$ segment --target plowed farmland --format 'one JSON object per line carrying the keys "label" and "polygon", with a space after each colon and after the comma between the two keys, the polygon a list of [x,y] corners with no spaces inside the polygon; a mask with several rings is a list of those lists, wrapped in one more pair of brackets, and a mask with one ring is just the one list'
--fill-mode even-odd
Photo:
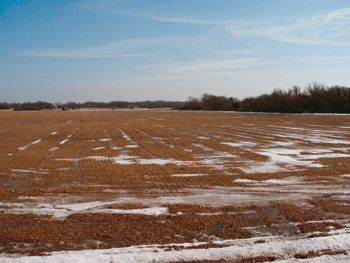
{"label": "plowed farmland", "polygon": [[22,112],[0,111],[0,262],[7,262],[176,262],[263,262],[274,261],[293,262],[300,259],[332,261],[350,259],[350,125],[350,115],[317,115],[263,114],[224,112],[191,112],[135,109],[131,110],[95,110]]}

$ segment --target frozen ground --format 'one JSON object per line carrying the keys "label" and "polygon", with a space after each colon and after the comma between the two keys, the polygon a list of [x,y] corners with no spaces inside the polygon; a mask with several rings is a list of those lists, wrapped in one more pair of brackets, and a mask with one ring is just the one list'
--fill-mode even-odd
{"label": "frozen ground", "polygon": [[[54,125],[42,134],[13,147],[9,146],[0,159],[2,165],[0,181],[4,192],[9,193],[0,203],[0,215],[28,215],[51,216],[50,220],[66,220],[75,215],[87,216],[93,214],[139,215],[159,218],[159,225],[168,217],[195,214],[195,220],[212,216],[214,222],[222,216],[236,215],[240,218],[271,216],[278,219],[276,224],[268,225],[257,223],[242,228],[253,235],[249,238],[234,239],[220,238],[213,235],[202,241],[168,243],[72,251],[57,249],[39,256],[29,256],[25,253],[0,253],[0,262],[175,262],[201,260],[225,260],[234,262],[242,259],[260,257],[273,257],[276,262],[350,262],[350,218],[346,208],[350,203],[350,140],[349,131],[350,123],[343,114],[337,123],[328,124],[334,119],[307,119],[303,116],[287,118],[279,115],[274,119],[261,115],[262,121],[255,114],[217,113],[182,113],[171,112],[155,114],[149,111],[129,111],[93,111],[86,113],[66,113],[53,123],[45,121],[45,125]],[[243,211],[185,212],[171,212],[169,205],[203,205],[211,208],[229,207],[244,207]],[[290,212],[297,217],[301,210],[325,213],[325,217],[318,220],[307,219],[298,221],[287,217]],[[326,230],[304,232],[297,230],[300,225],[326,226]],[[282,215],[282,207],[279,212],[275,203],[297,206]],[[325,204],[317,206],[314,202],[323,200],[335,205],[334,211]],[[267,207],[266,213],[251,205]],[[123,177],[123,172],[130,175],[129,181]],[[44,152],[38,158],[35,153],[39,150]],[[11,122],[4,132],[13,128]],[[23,241],[22,246],[30,245]]]}
{"label": "frozen ground", "polygon": [[[102,250],[70,251],[55,252],[48,256],[34,257],[18,257],[15,255],[3,255],[1,262],[54,262],[112,262],[176,262],[198,260],[225,260],[230,261],[239,260],[244,258],[265,257],[277,257],[281,259],[274,262],[349,262],[350,258],[344,251],[347,251],[350,245],[350,229],[345,229],[341,231],[333,231],[330,236],[313,238],[275,238],[277,237],[242,240],[229,240],[213,242],[213,244],[222,245],[226,247],[218,248],[196,249],[196,246],[203,245],[203,243],[192,243],[144,246],[140,246]],[[311,252],[320,253],[320,256],[314,258],[301,260],[296,259],[293,255],[300,254],[307,254]],[[340,254],[332,255],[322,255],[322,252],[332,251]],[[174,251],[173,246],[181,248]]]}

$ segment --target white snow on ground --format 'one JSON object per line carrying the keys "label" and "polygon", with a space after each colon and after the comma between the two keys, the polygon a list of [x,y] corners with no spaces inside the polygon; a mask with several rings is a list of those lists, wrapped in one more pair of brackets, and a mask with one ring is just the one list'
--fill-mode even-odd
{"label": "white snow on ground", "polygon": [[207,140],[211,138],[210,137],[199,136],[197,137],[196,138]]}
{"label": "white snow on ground", "polygon": [[[104,208],[105,206],[119,204],[119,201],[104,202],[100,202],[96,201],[96,202],[79,203],[62,205],[56,205],[48,203],[8,203],[0,202],[0,211],[4,213],[13,213],[18,214],[33,213],[39,215],[51,215],[57,218],[65,218],[72,214],[77,213],[111,213],[134,214],[154,215],[157,216],[163,214],[167,214],[167,207],[155,206],[147,208],[137,209],[112,209]],[[24,199],[23,197],[20,199]]]}
{"label": "white snow on ground", "polygon": [[295,178],[283,179],[270,179],[265,181],[261,181],[261,183],[272,184],[283,184],[281,185],[285,184],[287,185],[290,184],[300,184],[301,182],[300,178],[294,177]]}
{"label": "white snow on ground", "polygon": [[107,148],[105,147],[97,147],[93,148],[93,150],[99,150]]}
{"label": "white snow on ground", "polygon": [[247,179],[237,179],[232,182],[241,183],[248,183],[256,185],[257,183],[258,185],[265,184],[277,184],[282,185],[301,184],[305,183],[303,181],[304,178],[298,177],[286,177],[288,178],[280,179],[271,179],[263,181],[259,181]]}
{"label": "white snow on ground", "polygon": [[257,183],[257,181],[248,179],[237,179],[232,182],[241,183]]}
{"label": "white snow on ground", "polygon": [[72,135],[68,135],[68,137],[59,143],[61,145],[69,141],[69,137]]}
{"label": "white snow on ground", "polygon": [[206,151],[212,151],[214,150],[210,148],[205,146],[205,145],[200,144],[196,143],[192,143],[193,146],[201,148]]}
{"label": "white snow on ground", "polygon": [[157,158],[155,159],[138,159],[137,162],[139,164],[157,164],[161,165],[168,164],[173,164],[182,165],[186,163],[185,161],[180,161],[170,158],[172,159],[167,159]]}
{"label": "white snow on ground", "polygon": [[56,132],[52,132],[51,135],[54,135],[58,133],[57,130]]}
{"label": "white snow on ground", "polygon": [[54,147],[49,150],[51,152],[52,152],[58,149],[58,147]]}
{"label": "white snow on ground", "polygon": [[[189,243],[179,244],[134,246],[130,247],[99,250],[68,251],[54,252],[46,256],[34,256],[30,257],[24,256],[16,258],[12,255],[1,254],[1,262],[8,263],[18,262],[19,263],[34,263],[49,262],[53,263],[60,262],[88,263],[99,262],[126,262],[130,263],[137,262],[170,262],[200,260],[225,260],[230,261],[260,256],[265,257],[275,257],[286,262],[295,262],[294,254],[306,254],[310,252],[317,252],[323,250],[330,250],[335,252],[348,251],[350,246],[350,238],[349,229],[338,231],[334,231],[332,236],[300,239],[276,238],[277,237],[259,238],[265,240],[265,243],[253,243],[257,240],[256,238],[239,240],[213,241],[216,244],[225,244],[230,246],[219,248],[198,249],[193,248],[204,243]],[[324,259],[333,260],[350,260],[350,255],[341,255],[331,256],[328,255],[311,259],[305,262],[325,262]],[[168,246],[180,246],[179,250],[169,250]],[[193,247],[190,249],[186,249],[186,247]]]}
{"label": "white snow on ground", "polygon": [[102,142],[106,141],[110,141],[112,139],[108,138],[105,138],[103,139],[98,140]]}
{"label": "white snow on ground", "polygon": [[124,139],[131,141],[133,140],[128,136],[130,135],[127,135],[124,131],[119,128],[119,130],[122,134]]}
{"label": "white snow on ground", "polygon": [[315,148],[309,149],[298,149],[284,148],[278,147],[280,148],[266,148],[256,151],[255,153],[265,156],[269,157],[269,161],[263,162],[251,162],[250,166],[246,167],[240,169],[247,173],[258,173],[256,172],[265,173],[270,173],[282,171],[295,170],[295,166],[308,167],[322,167],[324,165],[314,162],[321,158],[331,158],[350,157],[350,154],[344,153],[333,153],[331,149],[319,149]]}
{"label": "white snow on ground", "polygon": [[117,164],[133,164],[136,162],[131,159],[134,159],[138,157],[134,156],[131,156],[122,154],[116,157],[97,156],[89,156],[82,158],[72,158],[54,159],[57,161],[75,161],[91,159],[98,161],[107,161],[109,160],[114,162]]}
{"label": "white snow on ground", "polygon": [[136,145],[126,145],[125,148],[135,148],[139,147],[139,146],[135,144]]}
{"label": "white snow on ground", "polygon": [[61,145],[69,141],[69,138],[78,130],[80,129],[78,127],[76,130],[71,133],[71,134],[67,136],[68,137],[59,143]]}
{"label": "white snow on ground", "polygon": [[48,172],[42,171],[29,170],[15,169],[11,169],[11,171],[25,173],[35,173],[44,174],[48,174]]}
{"label": "white snow on ground", "polygon": [[219,144],[227,145],[233,147],[253,147],[257,145],[256,143],[250,142],[246,142],[240,141],[236,143],[228,142],[222,142]]}
{"label": "white snow on ground", "polygon": [[198,176],[202,176],[207,174],[173,174],[170,176],[181,177],[185,177]]}
{"label": "white snow on ground", "polygon": [[290,141],[285,142],[283,141],[273,141],[272,143],[279,146],[295,146],[296,144],[296,142]]}
{"label": "white snow on ground", "polygon": [[111,149],[116,150],[120,150],[124,148],[120,147],[111,147]]}
{"label": "white snow on ground", "polygon": [[273,262],[282,263],[298,263],[296,262],[305,263],[329,263],[333,262],[342,263],[346,263],[350,262],[350,256],[348,255],[341,254],[337,255],[325,255],[318,257],[314,258],[302,259],[297,259],[293,258],[285,260],[277,260]]}
{"label": "white snow on ground", "polygon": [[39,139],[25,146],[18,148],[20,151],[27,149],[29,146],[36,144],[40,142],[41,142],[42,139]]}

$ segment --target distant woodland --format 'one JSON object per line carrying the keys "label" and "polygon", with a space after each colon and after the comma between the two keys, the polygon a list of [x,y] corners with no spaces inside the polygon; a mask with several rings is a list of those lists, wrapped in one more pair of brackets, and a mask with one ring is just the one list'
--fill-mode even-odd
{"label": "distant woodland", "polygon": [[168,108],[184,110],[232,111],[267,112],[292,113],[350,113],[350,88],[338,86],[327,87],[321,84],[315,82],[306,86],[303,90],[296,86],[287,90],[275,89],[271,94],[265,94],[255,97],[249,97],[242,100],[233,97],[219,96],[208,94],[202,95],[200,99],[191,97],[185,102],[175,101],[163,101],[159,100],[155,101],[128,102],[124,101],[100,102],[93,102],[89,101],[84,103],[69,102],[64,104],[60,103],[51,103],[39,101],[37,102],[15,103],[0,103],[0,109],[12,109],[16,111],[45,110],[55,109],[70,110],[85,108],[109,108],[113,109],[124,108]]}
{"label": "distant woodland", "polygon": [[179,109],[183,107],[186,102],[172,101],[164,101],[158,100],[156,101],[147,101],[135,102],[117,101],[107,102],[109,103],[101,102],[92,102],[90,101],[82,103],[68,102],[64,104],[60,103],[53,103],[55,104],[40,101],[36,102],[16,103],[0,103],[0,109],[12,109],[15,111],[20,111],[43,110],[57,109],[68,110],[73,110],[85,108],[109,108],[113,109],[120,108],[170,108]]}
{"label": "distant woodland", "polygon": [[337,86],[327,87],[323,85],[315,83],[313,83],[302,89],[296,86],[286,91],[279,89],[275,89],[271,94],[265,94],[255,97],[249,97],[242,100],[241,101],[236,98],[221,96],[217,96],[206,94],[202,95],[201,99],[198,99],[190,97],[186,103],[181,109],[186,110],[212,110],[229,111],[233,110],[255,112],[267,112],[290,113],[350,113],[350,88]]}

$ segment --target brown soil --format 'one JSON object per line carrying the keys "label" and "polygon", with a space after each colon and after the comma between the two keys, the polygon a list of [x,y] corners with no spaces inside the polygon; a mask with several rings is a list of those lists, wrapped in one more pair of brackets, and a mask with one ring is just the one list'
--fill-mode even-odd
{"label": "brown soil", "polygon": [[[244,191],[248,184],[232,182],[237,179],[249,179],[259,181],[271,179],[282,179],[290,176],[301,177],[312,186],[317,185],[322,190],[305,199],[306,206],[296,202],[291,198],[286,204],[279,201],[271,205],[262,198],[261,202],[245,206],[228,205],[216,207],[196,205],[176,204],[167,205],[169,215],[155,216],[119,214],[81,213],[73,214],[63,220],[31,214],[13,214],[9,212],[0,214],[0,253],[26,253],[33,255],[54,251],[122,247],[134,245],[180,243],[198,241],[209,242],[202,248],[219,246],[210,242],[215,239],[238,239],[265,235],[249,230],[254,228],[278,235],[286,234],[296,235],[298,229],[303,233],[322,232],[316,235],[326,235],[330,228],[341,229],[342,225],[335,223],[313,223],[307,222],[328,219],[350,219],[350,202],[322,194],[330,185],[338,195],[349,187],[350,179],[339,175],[350,174],[350,157],[313,159],[313,164],[320,164],[324,167],[316,167],[279,165],[285,171],[258,173],[245,173],[242,169],[253,164],[258,166],[270,161],[269,157],[257,153],[269,147],[276,147],[275,142],[294,142],[296,147],[302,147],[302,157],[312,154],[311,148],[332,149],[333,153],[348,153],[348,144],[314,143],[299,137],[309,134],[302,129],[316,129],[327,134],[348,141],[350,137],[342,127],[349,124],[348,116],[225,113],[144,111],[100,111],[86,113],[78,111],[22,112],[0,112],[0,119],[2,132],[0,138],[0,202],[32,202],[18,197],[43,197],[54,200],[75,198],[80,197],[82,201],[111,200],[117,196],[154,198],[174,194],[186,196],[193,189],[217,189],[230,187]],[[149,207],[139,202],[135,203],[109,205],[109,209],[139,209]],[[148,164],[135,163],[138,159],[184,161],[186,163]],[[118,159],[121,155],[131,164],[118,164],[112,159],[97,161],[90,156],[99,156]],[[220,142],[234,142],[247,141],[257,146],[231,147]],[[250,258],[240,262],[271,261],[275,258]],[[198,176],[177,177],[172,174],[202,174]],[[255,193],[264,194],[263,186],[257,186]],[[179,249],[179,247],[169,245],[169,249]],[[297,257],[312,257],[311,253]],[[283,190],[288,191],[290,186],[286,185]],[[202,139],[197,136],[203,136],[211,139]],[[288,127],[298,128],[291,131]],[[40,143],[31,144],[40,139]]]}
{"label": "brown soil", "polygon": [[[187,208],[189,213],[177,215],[155,216],[119,214],[102,214],[94,213],[74,214],[63,220],[53,219],[47,216],[39,216],[28,214],[17,215],[11,214],[0,214],[0,236],[1,252],[12,253],[28,253],[35,255],[40,253],[61,250],[71,250],[119,247],[147,244],[162,244],[192,242],[193,240],[210,242],[212,236],[225,239],[249,238],[253,235],[243,228],[258,223],[269,225],[276,221],[268,216],[253,217],[230,214],[198,215],[192,211],[198,211],[197,207]],[[236,211],[236,208],[221,207],[213,210],[217,211]],[[27,244],[31,244],[30,248],[13,246],[13,244]],[[172,208],[172,212],[179,212],[185,210]],[[89,244],[89,240],[98,242]],[[209,211],[203,208],[201,212]]]}
{"label": "brown soil", "polygon": [[326,219],[324,214],[314,210],[297,206],[292,204],[288,204],[284,203],[285,204],[274,204],[274,207],[276,207],[284,217],[293,222],[304,222],[314,220],[322,220]]}
{"label": "brown soil", "polygon": [[340,229],[344,228],[344,226],[338,223],[332,222],[333,223],[327,222],[323,223],[306,223],[298,225],[298,227],[302,234],[303,233],[307,233],[319,231],[320,232],[328,232],[329,230],[336,229]]}

